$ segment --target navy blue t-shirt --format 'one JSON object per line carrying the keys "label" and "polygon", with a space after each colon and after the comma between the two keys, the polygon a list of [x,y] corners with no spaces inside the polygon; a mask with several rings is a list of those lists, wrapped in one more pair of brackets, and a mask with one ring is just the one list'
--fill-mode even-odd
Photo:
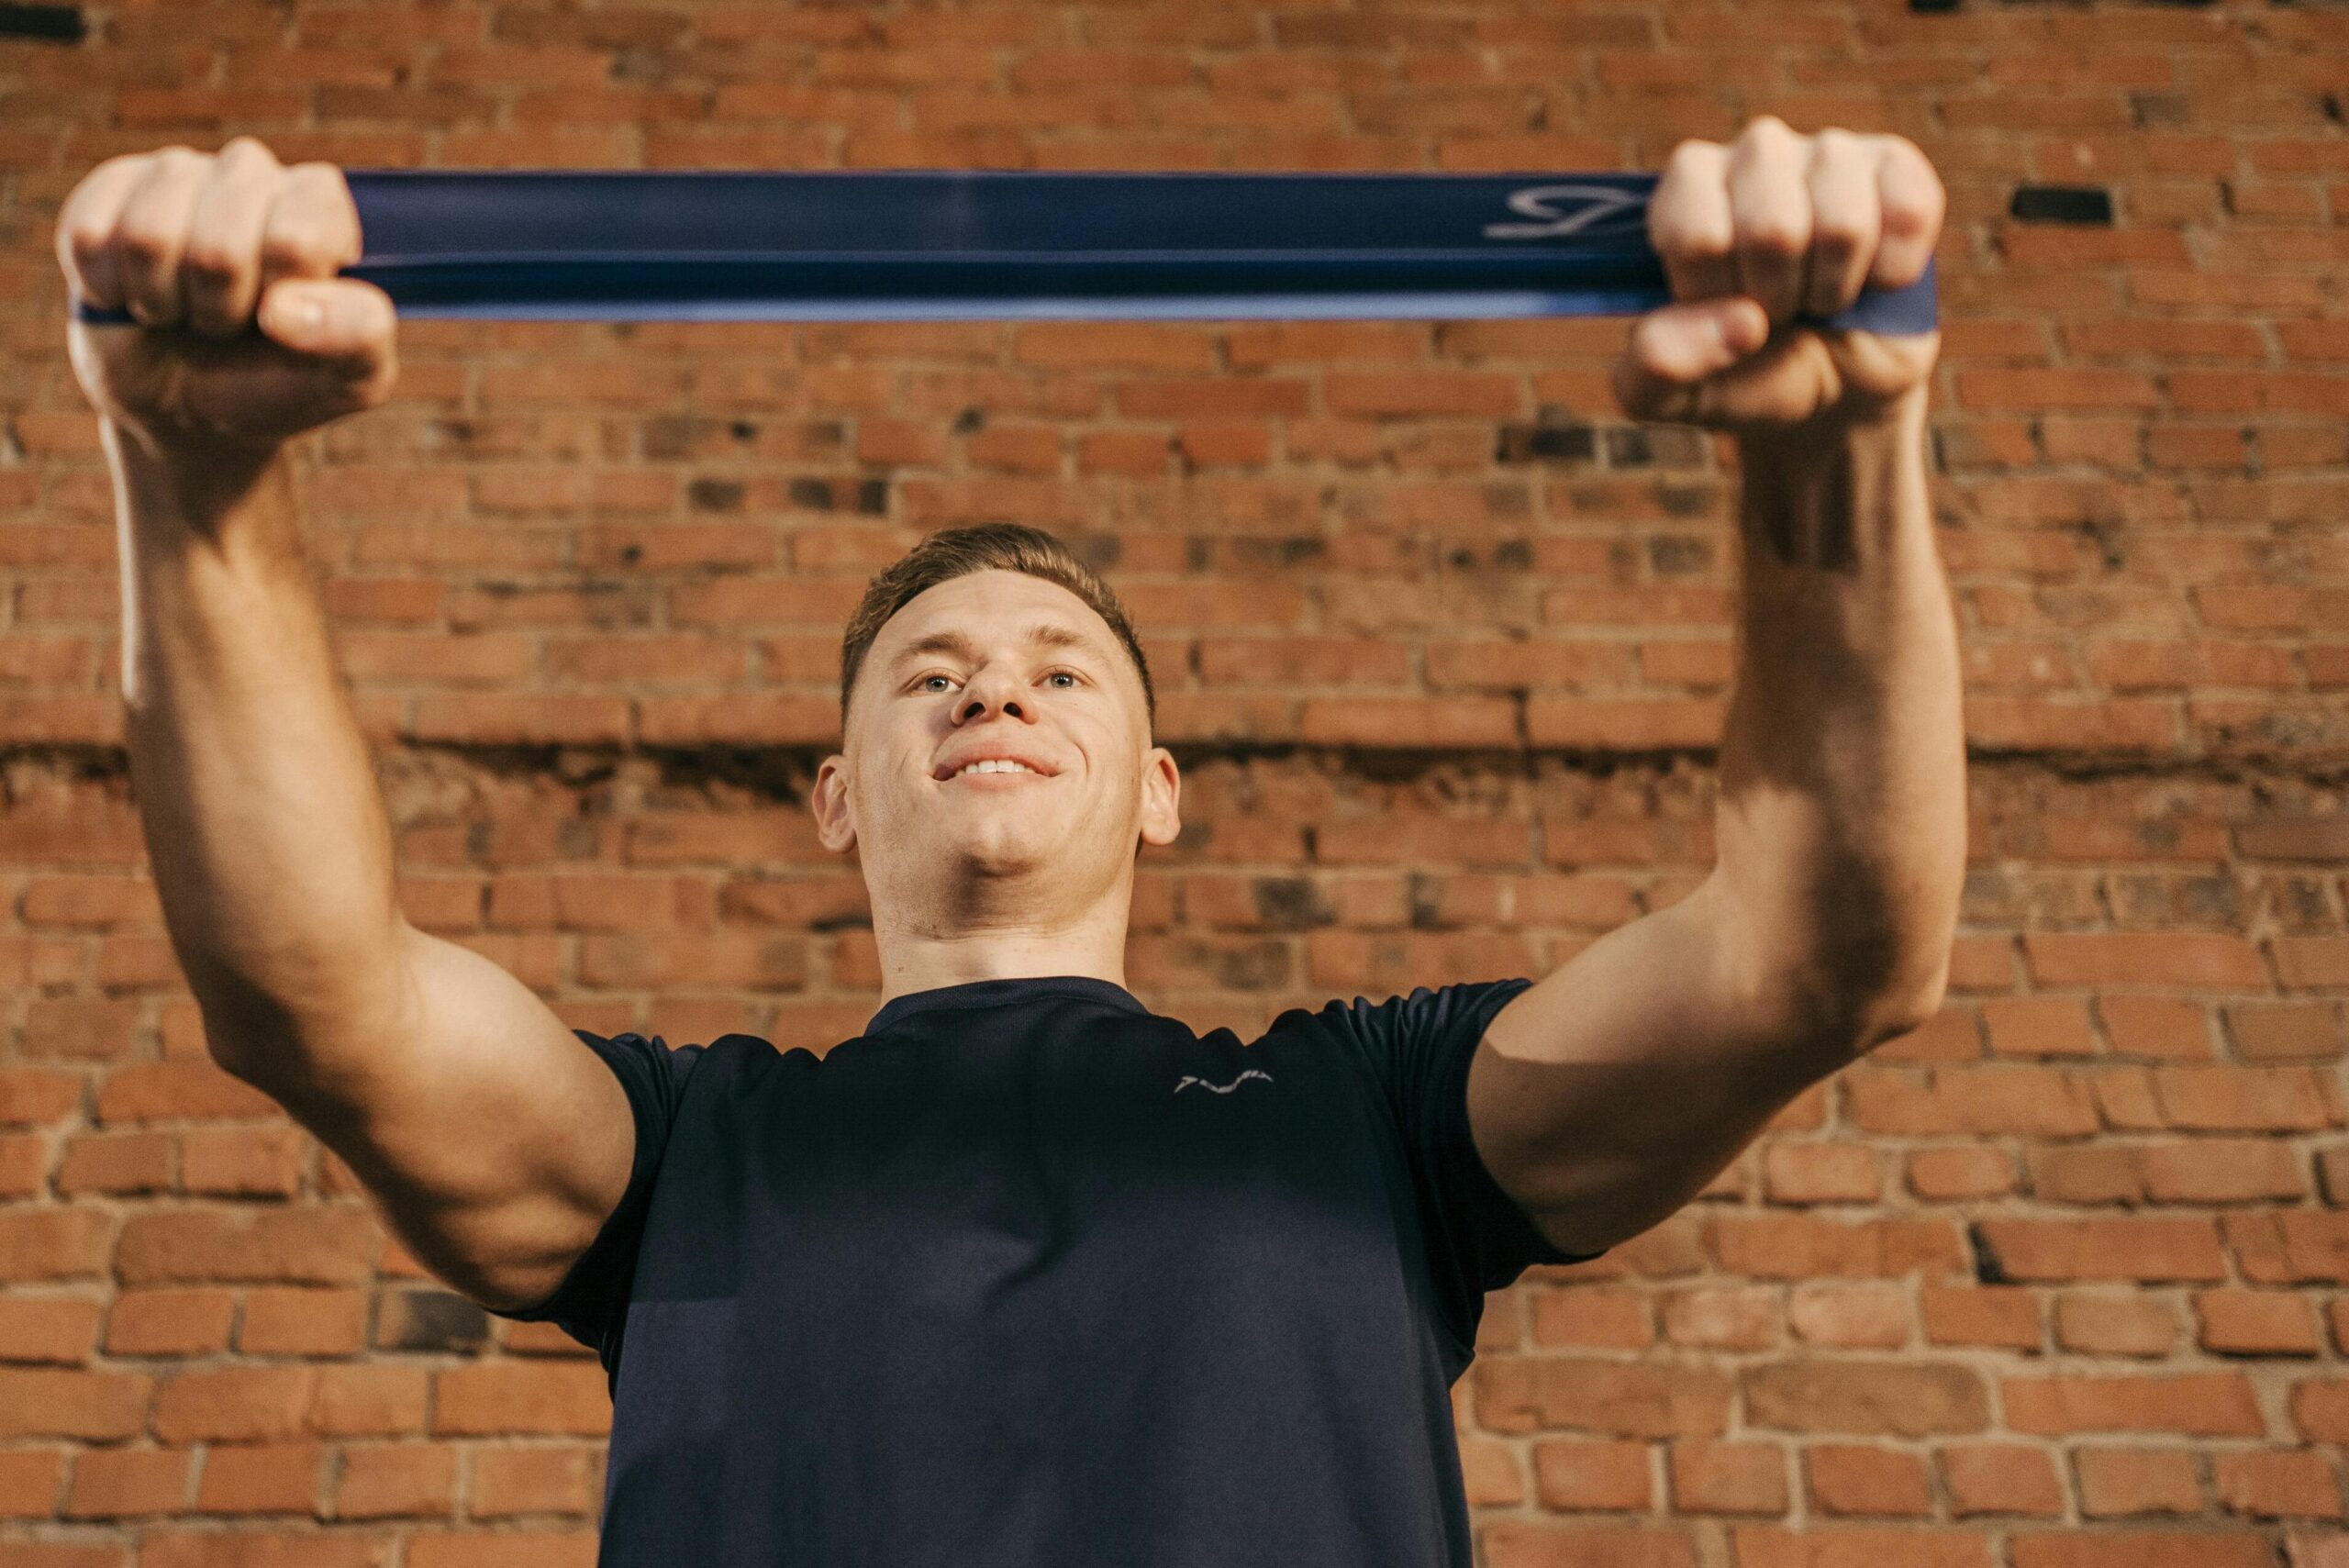
{"label": "navy blue t-shirt", "polygon": [[1481,1164],[1467,1130],[1465,1071],[1489,1020],[1529,980],[1486,982],[1283,1012],[1252,1044],[1222,1028],[1201,1037],[1108,980],[1061,976],[970,982],[898,996],[826,1056],[732,1033],[702,1047],[578,1031],[625,1085],[637,1126],[632,1173],[616,1211],[551,1297],[506,1317],[552,1321],[601,1353],[615,1395],[599,1568],[1470,1568],[1472,1551],[1449,1389],[1469,1362],[1484,1296],[1535,1263],[1583,1261],[1546,1241]]}

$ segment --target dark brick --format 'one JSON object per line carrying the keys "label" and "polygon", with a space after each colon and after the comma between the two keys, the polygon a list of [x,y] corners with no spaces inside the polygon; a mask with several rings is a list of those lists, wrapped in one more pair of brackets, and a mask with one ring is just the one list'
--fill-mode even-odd
{"label": "dark brick", "polygon": [[2014,191],[2009,208],[2010,216],[2020,221],[2031,222],[2110,226],[2115,219],[2110,193],[2104,187],[2077,185],[2021,185]]}
{"label": "dark brick", "polygon": [[1510,424],[1500,427],[1494,461],[1506,463],[1533,462],[1589,462],[1595,460],[1597,446],[1596,430],[1587,424]]}
{"label": "dark brick", "polygon": [[86,37],[86,23],[80,6],[61,6],[0,4],[0,37],[28,39],[79,44]]}

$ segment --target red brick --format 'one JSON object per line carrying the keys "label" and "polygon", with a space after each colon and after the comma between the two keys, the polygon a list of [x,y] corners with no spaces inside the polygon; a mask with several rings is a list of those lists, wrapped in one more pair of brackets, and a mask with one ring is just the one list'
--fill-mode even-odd
{"label": "red brick", "polygon": [[1542,1508],[1563,1512],[1648,1509],[1653,1496],[1648,1444],[1598,1440],[1591,1441],[1543,1441],[1533,1446],[1537,1497]]}
{"label": "red brick", "polygon": [[49,1437],[115,1441],[133,1435],[142,1428],[154,1381],[147,1376],[124,1373],[0,1367],[0,1440]]}
{"label": "red brick", "polygon": [[492,1518],[517,1515],[559,1513],[587,1514],[596,1510],[603,1481],[604,1454],[602,1449],[574,1445],[533,1443],[528,1445],[475,1447],[472,1453],[468,1512],[475,1518]]}
{"label": "red brick", "polygon": [[2144,932],[2125,934],[2030,933],[2023,938],[2025,952],[2038,984],[2044,985],[2090,985],[2142,984],[2215,989],[2266,987],[2266,967],[2254,945],[2234,937],[2190,932]]}
{"label": "red brick", "polygon": [[2066,1293],[2056,1299],[2054,1318],[2057,1342],[2063,1349],[2090,1355],[2166,1356],[2180,1340],[2176,1312],[2165,1301],[2137,1297]]}
{"label": "red brick", "polygon": [[1723,1285],[1698,1285],[1673,1291],[1664,1296],[1662,1315],[1665,1340],[1673,1345],[1716,1351],[1757,1350],[1777,1344],[1783,1333],[1779,1292],[1772,1287]]}
{"label": "red brick", "polygon": [[485,1363],[435,1374],[433,1430],[436,1435],[492,1435],[526,1433],[590,1435],[607,1431],[611,1413],[606,1378],[600,1366],[533,1365],[519,1363]]}
{"label": "red brick", "polygon": [[1928,1516],[1932,1511],[1931,1485],[1923,1461],[1916,1455],[1857,1444],[1811,1444],[1803,1450],[1803,1466],[1811,1501],[1823,1514],[1839,1516],[1865,1515]]}
{"label": "red brick", "polygon": [[1959,1518],[1982,1514],[2012,1514],[2041,1517],[2059,1516],[2064,1507],[2064,1487],[2046,1451],[2021,1444],[1988,1442],[1944,1445],[1939,1454],[1953,1513]]}
{"label": "red brick", "polygon": [[2001,1379],[2001,1395],[2009,1427],[2018,1433],[2053,1434],[2098,1431],[2168,1431],[2188,1436],[2257,1435],[2264,1428],[2247,1383],[2233,1373],[2187,1373],[2168,1376],[2065,1375]]}
{"label": "red brick", "polygon": [[1787,1320],[1796,1338],[1806,1343],[1833,1347],[1894,1349],[1907,1345],[1912,1334],[1908,1290],[1902,1286],[1823,1284],[1798,1285],[1790,1293]]}
{"label": "red brick", "polygon": [[1798,1530],[1773,1525],[1733,1525],[1730,1533],[1736,1562],[1754,1568],[1854,1568],[1898,1552],[1904,1562],[1926,1568],[1987,1568],[1994,1561],[1983,1532],[1915,1526],[1809,1526]]}
{"label": "red brick", "polygon": [[1920,1303],[1926,1341],[1937,1345],[1984,1345],[2035,1352],[2044,1348],[2045,1340],[2036,1292],[2015,1286],[1954,1286],[1922,1290]]}
{"label": "red brick", "polygon": [[[340,1476],[335,1485],[332,1512],[337,1518],[446,1518],[454,1510],[457,1451],[442,1443],[346,1444]],[[474,1513],[482,1517],[477,1496]]]}
{"label": "red brick", "polygon": [[2258,1535],[2240,1530],[2194,1530],[2174,1528],[2133,1531],[2120,1529],[2080,1530],[2076,1527],[2042,1531],[2017,1530],[2012,1537],[2014,1568],[2263,1568],[2273,1562],[2273,1549]]}
{"label": "red brick", "polygon": [[216,1443],[210,1447],[197,1495],[196,1508],[205,1514],[308,1513],[315,1511],[326,1454],[323,1445],[313,1442],[243,1446]]}
{"label": "red brick", "polygon": [[2241,1355],[2316,1355],[2321,1349],[2312,1301],[2289,1292],[2222,1289],[2195,1293],[2193,1303],[2199,1324],[2199,1345],[2211,1353]]}
{"label": "red brick", "polygon": [[100,1303],[87,1297],[19,1295],[0,1297],[0,1362],[80,1364],[94,1349]]}
{"label": "red brick", "polygon": [[1478,1359],[1470,1367],[1478,1420],[1488,1430],[1504,1433],[1531,1431],[1542,1427],[1567,1427],[1624,1437],[1720,1436],[1727,1428],[1731,1389],[1724,1373],[1708,1367],[1686,1365],[1642,1365],[1564,1357]]}
{"label": "red brick", "polygon": [[1872,1203],[1881,1195],[1882,1173],[1877,1155],[1871,1150],[1849,1144],[1772,1142],[1764,1151],[1764,1177],[1769,1201],[1779,1204]]}
{"label": "red brick", "polygon": [[2014,1280],[2126,1279],[2142,1281],[2222,1279],[2228,1273],[2216,1229],[2205,1218],[2099,1218],[2057,1221],[1984,1220],[1976,1229],[1984,1245],[1994,1251],[2003,1273]]}
{"label": "red brick", "polygon": [[77,1455],[61,1516],[70,1519],[115,1519],[171,1514],[185,1506],[192,1453],[186,1449],[133,1449],[86,1451]]}
{"label": "red brick", "polygon": [[2344,1516],[2335,1456],[2316,1449],[2289,1451],[2226,1452],[2213,1456],[2213,1477],[2221,1507],[2229,1512],[2266,1518],[2300,1518],[2339,1520]]}
{"label": "red brick", "polygon": [[1560,1290],[1542,1290],[1531,1296],[1533,1343],[1545,1348],[1644,1349],[1655,1339],[1651,1309],[1643,1293],[1601,1285],[1590,1285]]}
{"label": "red brick", "polygon": [[1987,1408],[1983,1384],[1970,1370],[1957,1365],[1912,1362],[1901,1365],[1822,1358],[1813,1361],[1789,1361],[1747,1368],[1741,1375],[1749,1421],[1754,1428],[1849,1434],[1920,1436],[1934,1432],[1976,1432],[1987,1427]]}
{"label": "red brick", "polygon": [[2163,1513],[2199,1515],[2204,1505],[2193,1454],[2186,1451],[2127,1448],[2082,1448],[2074,1453],[2083,1514],[2093,1518]]}
{"label": "red brick", "polygon": [[1781,1449],[1766,1443],[1691,1441],[1673,1443],[1667,1451],[1671,1505],[1676,1510],[1694,1514],[1737,1513],[1780,1514],[1787,1500],[1787,1457]]}

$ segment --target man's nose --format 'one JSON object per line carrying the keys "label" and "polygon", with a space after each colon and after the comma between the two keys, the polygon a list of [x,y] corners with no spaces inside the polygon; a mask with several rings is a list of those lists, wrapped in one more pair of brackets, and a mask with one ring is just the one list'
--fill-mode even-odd
{"label": "man's nose", "polygon": [[963,699],[958,709],[958,722],[967,722],[993,712],[1000,712],[1008,717],[1025,717],[1019,700],[1017,687],[1009,676],[982,671],[966,684]]}

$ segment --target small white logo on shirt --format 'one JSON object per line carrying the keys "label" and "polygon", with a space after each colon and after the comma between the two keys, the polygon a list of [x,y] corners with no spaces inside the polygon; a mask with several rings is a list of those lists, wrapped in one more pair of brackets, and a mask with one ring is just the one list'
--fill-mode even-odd
{"label": "small white logo on shirt", "polygon": [[1196,1075],[1185,1075],[1175,1086],[1174,1092],[1178,1093],[1186,1088],[1196,1084],[1218,1094],[1230,1094],[1242,1083],[1252,1078],[1273,1082],[1269,1073],[1254,1069],[1247,1069],[1227,1084],[1216,1084]]}

